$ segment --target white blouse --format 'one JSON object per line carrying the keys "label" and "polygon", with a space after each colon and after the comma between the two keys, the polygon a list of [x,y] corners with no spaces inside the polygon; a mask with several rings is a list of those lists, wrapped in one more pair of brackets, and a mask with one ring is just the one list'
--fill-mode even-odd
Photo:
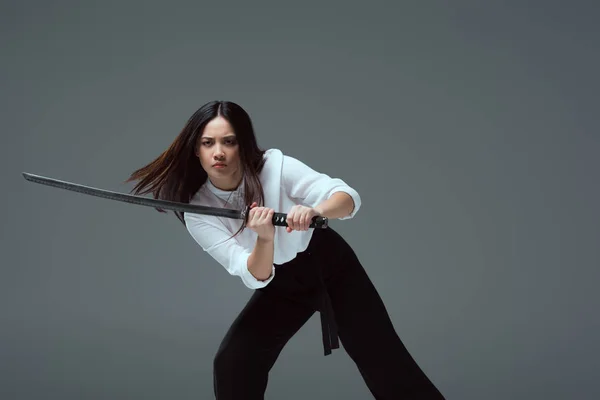
{"label": "white blouse", "polygon": [[[353,218],[361,206],[361,198],[356,191],[339,178],[332,178],[325,174],[317,172],[295,158],[284,155],[279,149],[270,149],[265,152],[266,161],[259,177],[264,190],[265,206],[277,212],[287,213],[296,204],[314,207],[330,197],[333,193],[341,191],[350,195],[354,202],[354,208],[351,214],[340,219]],[[229,239],[242,225],[242,220],[197,214],[185,213],[184,218],[188,231],[196,242],[232,275],[239,276],[248,288],[255,289],[264,287],[271,282],[275,274],[275,265],[272,266],[271,276],[266,280],[258,280],[249,272],[247,262],[257,240],[257,234],[248,227],[236,237]],[[315,229],[287,232],[285,228],[277,226],[275,230],[274,245],[274,263],[279,265],[289,261],[307,248]],[[217,189],[208,178],[205,183],[192,198],[190,203],[214,207],[244,209],[243,181],[234,192]]]}

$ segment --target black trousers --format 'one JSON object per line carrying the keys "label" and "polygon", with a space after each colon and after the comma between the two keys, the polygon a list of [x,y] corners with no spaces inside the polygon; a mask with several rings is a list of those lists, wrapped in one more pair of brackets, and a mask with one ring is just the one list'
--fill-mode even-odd
{"label": "black trousers", "polygon": [[323,328],[323,340],[325,355],[330,354],[332,348],[339,348],[338,336],[375,399],[445,399],[415,362],[399,338],[381,299],[354,252],[344,239],[330,227],[315,230],[308,248],[288,263],[277,265],[274,279],[264,288],[256,290],[225,336],[214,359],[214,390],[217,400],[263,400],[268,381],[268,374],[286,343],[311,317],[316,311],[320,311]]}

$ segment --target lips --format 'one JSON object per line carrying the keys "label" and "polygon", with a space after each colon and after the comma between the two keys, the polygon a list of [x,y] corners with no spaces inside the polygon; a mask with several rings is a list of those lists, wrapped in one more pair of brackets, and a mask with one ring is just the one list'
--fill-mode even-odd
{"label": "lips", "polygon": [[220,163],[213,164],[213,167],[218,168],[222,168],[226,166],[226,164],[221,163]]}

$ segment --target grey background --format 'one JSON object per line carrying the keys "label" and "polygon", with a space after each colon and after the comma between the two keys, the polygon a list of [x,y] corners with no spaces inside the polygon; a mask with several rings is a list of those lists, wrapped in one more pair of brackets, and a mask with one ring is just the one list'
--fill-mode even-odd
{"label": "grey background", "polygon": [[[130,172],[152,160],[171,143],[187,119],[202,103],[218,98],[237,101],[251,113],[262,146],[279,148],[321,171],[344,179],[361,193],[364,206],[354,220],[331,223],[356,250],[387,305],[398,332],[417,361],[448,399],[600,399],[598,384],[600,225],[598,90],[598,6],[590,2],[473,1],[384,3],[230,2],[2,2],[0,22],[2,46],[2,258],[0,282],[0,399],[212,399],[212,358],[227,328],[252,293],[200,250],[173,215],[24,182],[20,172],[26,171],[122,192],[131,188],[121,183]],[[323,357],[317,313],[284,350],[271,375],[267,399],[371,399],[353,363],[343,350]]]}

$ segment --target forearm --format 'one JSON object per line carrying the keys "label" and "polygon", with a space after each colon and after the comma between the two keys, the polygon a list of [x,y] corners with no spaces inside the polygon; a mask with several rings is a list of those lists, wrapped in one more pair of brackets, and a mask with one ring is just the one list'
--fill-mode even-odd
{"label": "forearm", "polygon": [[335,192],[330,198],[322,202],[313,208],[321,215],[330,219],[335,219],[345,217],[351,214],[354,209],[354,202],[352,198],[348,193],[342,192]]}
{"label": "forearm", "polygon": [[271,275],[274,258],[274,239],[266,239],[258,237],[253,250],[248,259],[248,270],[257,280],[267,280]]}

